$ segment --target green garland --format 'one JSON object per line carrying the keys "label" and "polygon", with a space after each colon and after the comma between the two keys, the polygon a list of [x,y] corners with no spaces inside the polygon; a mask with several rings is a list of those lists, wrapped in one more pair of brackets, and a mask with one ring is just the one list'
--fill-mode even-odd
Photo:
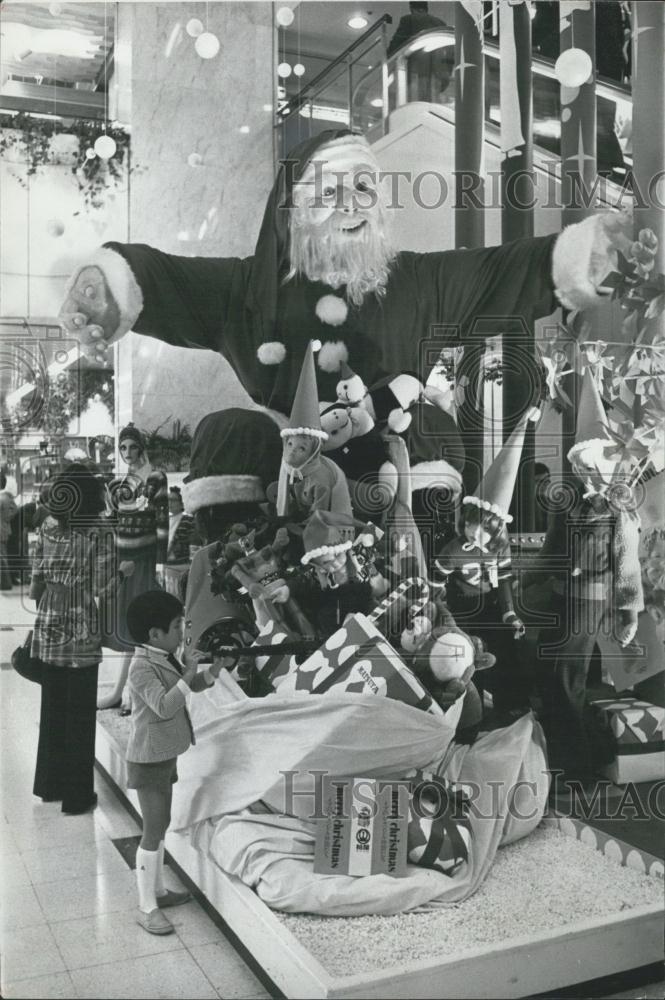
{"label": "green garland", "polygon": [[[117,187],[125,180],[130,147],[130,135],[120,126],[108,126],[105,130],[98,121],[76,120],[66,126],[62,121],[36,118],[28,113],[21,112],[15,115],[0,114],[0,156],[11,150],[25,151],[27,176],[35,175],[43,167],[53,165],[55,161],[51,151],[51,139],[60,134],[75,136],[79,141],[71,171],[76,177],[86,208],[95,209],[103,207],[110,186]],[[97,156],[89,159],[85,153],[103,133],[112,138],[116,144],[116,152],[106,161]],[[27,182],[17,175],[19,183],[27,187]]]}

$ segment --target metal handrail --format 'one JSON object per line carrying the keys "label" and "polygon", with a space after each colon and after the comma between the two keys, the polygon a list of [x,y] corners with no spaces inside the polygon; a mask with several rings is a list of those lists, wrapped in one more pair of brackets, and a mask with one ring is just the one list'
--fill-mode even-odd
{"label": "metal handrail", "polygon": [[[296,95],[287,101],[286,106],[277,113],[276,128],[308,103],[329,84],[334,71],[345,66],[349,69],[352,53],[370,39],[372,35],[386,24],[392,23],[392,16],[386,13]],[[455,38],[454,30],[446,28],[426,29],[414,36],[394,54],[382,60],[381,66],[366,71],[354,88],[350,96],[352,106],[350,110],[352,115],[359,89],[369,77],[380,69],[385,80],[390,73],[401,66],[409,56],[422,49],[428,50],[423,43],[441,38],[448,44],[440,47],[454,46]],[[614,101],[631,101],[631,91],[629,86],[599,76],[596,81],[596,95]],[[534,72],[541,76],[556,79],[553,59],[535,54],[532,61]],[[483,53],[494,60],[500,58],[499,43],[486,39],[483,44]],[[384,121],[387,116],[384,109]]]}
{"label": "metal handrail", "polygon": [[[277,112],[277,127],[298,110],[324,88],[326,84],[325,79],[337,68],[344,65],[348,67],[351,54],[377,31],[393,21],[392,16],[388,14],[384,14],[333,61],[291,99],[287,100],[287,105]],[[323,86],[317,86],[323,81]]]}

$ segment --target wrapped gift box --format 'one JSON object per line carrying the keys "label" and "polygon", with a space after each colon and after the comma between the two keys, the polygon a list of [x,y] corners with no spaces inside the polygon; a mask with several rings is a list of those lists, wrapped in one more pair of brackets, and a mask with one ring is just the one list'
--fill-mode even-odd
{"label": "wrapped gift box", "polygon": [[[301,692],[322,694],[329,691],[377,695],[398,700],[438,716],[444,716],[444,712],[430,695],[373,623],[363,614],[354,614],[314,653],[298,665],[291,656],[288,664],[281,664],[272,676],[272,683],[280,694],[295,694]],[[462,696],[445,715],[448,721],[450,711],[461,711]]]}
{"label": "wrapped gift box", "polygon": [[356,778],[333,778],[326,776],[323,781],[323,819],[318,820],[313,871],[317,873],[359,876],[381,874],[399,877],[406,875],[409,782]]}
{"label": "wrapped gift box", "polygon": [[665,779],[665,741],[664,737],[665,709],[633,697],[626,697],[619,699],[601,699],[592,703],[611,730],[616,740],[616,759],[604,768],[604,775],[617,784]]}
{"label": "wrapped gift box", "polygon": [[411,789],[414,796],[411,803],[408,830],[408,859],[411,863],[436,870],[450,877],[462,874],[468,867],[471,848],[472,833],[469,815],[470,803],[462,787],[452,785],[439,776],[428,772],[419,771],[411,780]]}

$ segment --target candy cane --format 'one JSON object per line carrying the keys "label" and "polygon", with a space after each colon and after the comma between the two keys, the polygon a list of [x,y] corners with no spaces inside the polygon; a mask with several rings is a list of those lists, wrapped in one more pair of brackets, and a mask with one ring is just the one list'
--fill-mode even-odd
{"label": "candy cane", "polygon": [[413,603],[409,609],[410,618],[414,617],[427,603],[429,599],[430,588],[426,580],[421,577],[412,577],[405,580],[394,590],[382,600],[369,616],[369,620],[375,624],[382,617],[410,590],[416,590],[420,595],[418,600]]}

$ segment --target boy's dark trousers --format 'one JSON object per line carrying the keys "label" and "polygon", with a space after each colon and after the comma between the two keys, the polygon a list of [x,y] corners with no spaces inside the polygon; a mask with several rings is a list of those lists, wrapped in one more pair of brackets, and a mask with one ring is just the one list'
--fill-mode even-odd
{"label": "boy's dark trousers", "polygon": [[597,636],[607,613],[607,601],[585,599],[573,594],[566,598],[554,595],[552,610],[558,617],[558,623],[550,629],[542,631],[537,646],[537,663],[536,668],[543,705],[541,721],[546,735],[550,769],[563,771],[565,777],[588,782],[596,776],[599,768],[613,759],[614,751],[611,736],[604,731],[587,704],[587,678]]}

